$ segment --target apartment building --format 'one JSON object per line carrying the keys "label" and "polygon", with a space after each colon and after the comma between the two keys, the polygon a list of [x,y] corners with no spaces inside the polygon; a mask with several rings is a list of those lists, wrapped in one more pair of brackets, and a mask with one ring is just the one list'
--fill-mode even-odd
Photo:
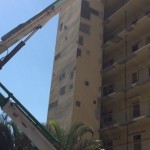
{"label": "apartment building", "polygon": [[150,91],[150,32],[150,0],[76,0],[69,8],[60,14],[54,64],[49,107],[48,119],[55,119],[62,124],[64,128],[68,128],[73,122],[81,121],[86,123],[94,128],[97,136],[100,135],[100,137],[103,141],[106,150],[149,150],[150,142]]}
{"label": "apartment building", "polygon": [[104,142],[104,144],[109,150],[113,149],[118,150],[129,150],[127,149],[136,150],[148,150],[150,141],[150,130],[149,126],[150,120],[149,116],[150,114],[150,95],[149,91],[150,85],[150,63],[149,54],[150,33],[150,28],[148,27],[150,24],[150,0],[106,0],[104,3],[105,10],[104,15],[104,33],[103,56],[102,83],[101,111],[101,120],[100,135]]}
{"label": "apartment building", "polygon": [[51,85],[50,100],[48,116],[48,120],[52,119],[56,119],[60,123],[63,128],[67,129],[72,123],[77,122],[84,122],[95,129],[95,136],[99,136],[100,120],[99,122],[100,110],[100,87],[101,83],[100,72],[102,64],[102,48],[101,48],[103,40],[103,4],[101,1],[97,0],[88,1],[84,0],[75,0],[64,12],[60,13],[58,27],[57,39],[56,46],[54,62],[53,71],[52,83]]}

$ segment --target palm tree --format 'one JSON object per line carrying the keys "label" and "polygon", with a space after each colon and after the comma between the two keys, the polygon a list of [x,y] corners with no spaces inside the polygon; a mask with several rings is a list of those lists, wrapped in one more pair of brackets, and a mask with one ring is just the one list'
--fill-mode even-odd
{"label": "palm tree", "polygon": [[1,114],[0,117],[0,150],[10,150],[8,149],[14,150],[14,142],[13,137],[11,133],[11,129],[8,125],[8,116],[5,114]]}
{"label": "palm tree", "polygon": [[[60,145],[59,144],[60,149],[59,150],[92,150],[101,150],[101,144],[100,140],[93,139],[93,135],[94,133],[92,129],[84,124],[85,123],[77,123],[73,124],[67,132],[60,128],[59,124],[54,120],[52,120],[48,126],[47,124],[47,126],[49,130],[58,141],[59,141]],[[88,139],[86,139],[86,136],[88,136]]]}
{"label": "palm tree", "polygon": [[0,150],[37,150],[37,149],[28,138],[16,125],[12,120],[8,119],[8,116],[6,114],[2,113],[0,116]]}

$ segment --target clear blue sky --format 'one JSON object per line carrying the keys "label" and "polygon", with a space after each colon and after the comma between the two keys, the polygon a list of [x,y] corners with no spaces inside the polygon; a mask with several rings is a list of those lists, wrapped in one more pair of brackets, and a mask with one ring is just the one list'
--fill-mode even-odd
{"label": "clear blue sky", "polygon": [[[13,57],[4,67],[0,72],[0,80],[14,95],[40,122],[46,122],[47,116],[49,96],[51,77],[52,73],[53,61],[55,47],[56,35],[57,33],[58,15],[51,19],[48,23],[31,38],[18,54]],[[0,0],[0,38],[9,31],[18,25],[26,21],[52,3],[55,0]]]}

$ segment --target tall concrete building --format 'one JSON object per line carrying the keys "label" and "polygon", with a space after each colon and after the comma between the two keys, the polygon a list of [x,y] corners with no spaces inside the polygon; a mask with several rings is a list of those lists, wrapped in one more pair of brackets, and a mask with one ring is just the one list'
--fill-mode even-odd
{"label": "tall concrete building", "polygon": [[48,119],[56,119],[64,128],[68,128],[72,123],[81,121],[84,122],[95,129],[96,135],[102,139],[107,150],[149,150],[150,142],[150,94],[149,90],[150,86],[150,6],[150,0],[75,0],[65,11],[60,14],[54,64],[48,115]]}

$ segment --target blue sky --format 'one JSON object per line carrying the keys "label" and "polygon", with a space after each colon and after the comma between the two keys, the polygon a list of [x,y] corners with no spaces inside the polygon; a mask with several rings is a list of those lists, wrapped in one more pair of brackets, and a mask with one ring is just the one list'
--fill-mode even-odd
{"label": "blue sky", "polygon": [[[54,54],[56,37],[57,31],[58,19],[58,15],[50,20],[47,24],[32,37],[22,49],[19,53],[16,54],[3,68],[0,72],[0,80],[14,95],[40,122],[46,122],[47,116],[49,96],[50,86],[52,71]],[[0,38],[9,31],[20,24],[26,21],[52,3],[55,0],[1,0],[0,9]],[[0,58],[3,56],[1,54]],[[11,50],[12,48],[8,49]]]}

